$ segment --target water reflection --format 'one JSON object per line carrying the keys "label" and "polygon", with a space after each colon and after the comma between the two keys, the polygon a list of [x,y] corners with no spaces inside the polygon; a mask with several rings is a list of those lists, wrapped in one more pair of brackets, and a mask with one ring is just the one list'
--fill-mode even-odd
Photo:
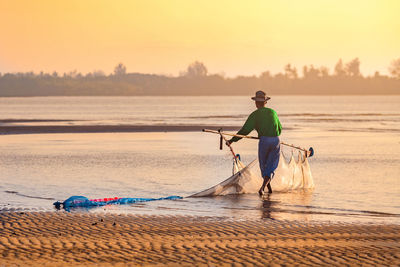
{"label": "water reflection", "polygon": [[275,202],[271,200],[271,195],[269,194],[262,198],[262,205],[261,210],[262,214],[261,218],[266,219],[275,219],[272,217],[273,211],[272,213],[274,206]]}
{"label": "water reflection", "polygon": [[[170,202],[171,201],[163,201],[150,203],[146,203],[146,213],[155,214],[161,211],[165,214],[173,213],[174,214],[184,214],[189,211],[194,215],[198,215],[217,216],[242,219],[259,219],[286,220],[296,220],[309,221],[315,219],[314,216],[319,213],[311,204],[314,192],[310,191],[302,191],[276,192],[259,197],[258,194],[250,194],[232,195],[209,197],[189,197],[182,200]],[[131,212],[142,212],[145,210],[136,208],[135,210],[131,210]]]}
{"label": "water reflection", "polygon": [[259,210],[261,211],[261,218],[264,219],[296,220],[308,221],[313,219],[312,217],[313,213],[311,210],[310,204],[312,200],[312,190],[298,190],[300,191],[282,192],[275,192],[271,194],[267,194],[262,197],[261,202],[259,206]]}

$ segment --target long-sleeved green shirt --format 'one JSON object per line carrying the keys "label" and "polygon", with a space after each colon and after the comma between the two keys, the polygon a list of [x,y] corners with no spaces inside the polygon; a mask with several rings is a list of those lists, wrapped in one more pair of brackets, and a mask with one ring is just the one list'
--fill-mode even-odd
{"label": "long-sleeved green shirt", "polygon": [[[272,137],[279,136],[281,133],[282,127],[276,112],[272,109],[264,107],[258,109],[251,113],[242,128],[236,133],[240,135],[245,135],[249,134],[252,130],[256,129],[258,133],[258,137],[264,136],[268,136]],[[235,142],[241,139],[240,137],[233,137],[230,141]]]}

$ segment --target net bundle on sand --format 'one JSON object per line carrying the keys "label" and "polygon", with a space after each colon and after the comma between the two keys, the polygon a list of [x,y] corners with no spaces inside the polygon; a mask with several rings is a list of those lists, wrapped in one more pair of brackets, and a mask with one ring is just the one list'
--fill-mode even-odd
{"label": "net bundle on sand", "polygon": [[[236,170],[232,176],[220,183],[210,188],[190,196],[195,197],[216,196],[234,194],[257,193],[261,186],[263,181],[260,173],[258,160],[256,159],[246,166],[239,160],[234,161],[234,170]],[[293,153],[288,163],[281,151],[279,163],[271,183],[273,190],[282,192],[300,189],[310,189],[314,188],[314,183],[307,157],[303,157],[301,153],[298,153],[298,158],[296,162]]]}

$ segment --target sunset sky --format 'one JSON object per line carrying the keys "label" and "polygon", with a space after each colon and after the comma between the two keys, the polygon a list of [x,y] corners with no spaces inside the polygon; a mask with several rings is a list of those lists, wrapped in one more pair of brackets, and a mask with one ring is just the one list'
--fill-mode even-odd
{"label": "sunset sky", "polygon": [[47,0],[0,0],[0,73],[24,71],[67,72],[75,69],[83,73],[101,69],[109,74],[118,62],[126,64],[128,72],[168,74],[176,75],[190,63],[197,60],[205,63],[211,73],[224,73],[228,76],[258,74],[268,69],[275,73],[283,70],[285,64],[292,63],[300,70],[304,64],[325,65],[331,69],[340,57],[346,62],[356,57],[360,58],[363,74],[371,74],[376,70],[386,74],[387,68],[392,60],[400,57],[400,0],[346,0],[218,1],[164,0],[127,1],[76,0],[61,1]]}

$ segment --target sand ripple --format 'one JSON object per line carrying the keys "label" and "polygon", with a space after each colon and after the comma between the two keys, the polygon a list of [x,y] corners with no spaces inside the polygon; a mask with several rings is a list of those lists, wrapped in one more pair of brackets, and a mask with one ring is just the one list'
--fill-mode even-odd
{"label": "sand ripple", "polygon": [[151,265],[155,264],[168,265],[223,265],[243,264],[256,266],[289,264],[310,265],[342,265],[347,264],[400,265],[400,225],[344,224],[329,224],[325,223],[313,224],[283,221],[234,221],[211,217],[171,216],[148,216],[101,214],[86,214],[59,212],[34,212],[30,213],[2,212],[0,216],[0,265],[46,265],[50,266],[67,265]]}

